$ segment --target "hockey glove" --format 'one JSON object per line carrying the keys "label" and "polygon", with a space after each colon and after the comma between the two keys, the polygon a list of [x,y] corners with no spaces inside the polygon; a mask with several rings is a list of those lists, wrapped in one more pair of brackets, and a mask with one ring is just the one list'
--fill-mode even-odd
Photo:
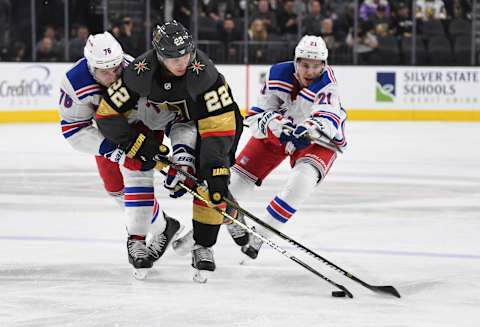
{"label": "hockey glove", "polygon": [[271,111],[266,111],[266,112],[252,116],[246,120],[250,126],[250,129],[252,133],[252,136],[258,139],[262,139],[274,136],[276,138],[278,138],[282,132],[282,127],[284,123],[289,122],[281,114]]}
{"label": "hockey glove", "polygon": [[[195,185],[194,181],[193,181],[177,171],[175,168],[170,167],[168,171],[167,176],[164,182],[164,187],[170,191],[170,197],[174,198],[178,198],[182,196],[186,193],[186,190],[181,187],[178,183],[182,183],[191,188]],[[180,168],[185,171],[191,174],[195,174],[192,168],[187,166],[181,166]]]}
{"label": "hockey glove", "polygon": [[[185,144],[173,144],[173,151],[172,162],[176,164],[180,169],[193,175],[195,174],[195,151],[189,146]],[[175,198],[183,196],[186,192],[183,188],[178,185],[181,182],[191,188],[195,183],[184,175],[180,173],[174,168],[170,167],[167,176],[166,180],[164,182],[164,187],[170,191],[170,197]]]}
{"label": "hockey glove", "polygon": [[162,144],[152,137],[148,137],[141,133],[139,133],[135,140],[127,147],[127,151],[126,156],[133,159],[139,159],[144,162],[149,161],[160,161],[164,160],[169,153],[168,147]]}
{"label": "hockey glove", "polygon": [[289,121],[288,121],[281,125],[281,132],[278,138],[281,144],[287,144],[292,138],[292,133],[295,129],[296,128],[294,124]]}
{"label": "hockey glove", "polygon": [[287,154],[292,155],[295,151],[303,149],[307,147],[311,144],[311,142],[308,136],[308,130],[306,126],[302,125],[298,125],[291,133],[286,144],[285,151]]}
{"label": "hockey glove", "polygon": [[100,149],[100,153],[106,158],[112,162],[116,163],[127,168],[131,170],[149,170],[155,167],[155,162],[151,161],[152,162],[143,162],[139,160],[133,159],[127,157],[125,151],[110,141],[106,139],[102,143]]}
{"label": "hockey glove", "polygon": [[224,167],[220,167],[216,168],[213,168],[210,173],[206,178],[207,183],[211,202],[216,205],[222,203],[224,197],[228,196],[228,187],[230,172],[228,168]]}

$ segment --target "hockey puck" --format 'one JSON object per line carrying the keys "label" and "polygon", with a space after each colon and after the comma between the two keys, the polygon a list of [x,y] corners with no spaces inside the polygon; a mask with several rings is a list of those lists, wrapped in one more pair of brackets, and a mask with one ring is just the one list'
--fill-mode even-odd
{"label": "hockey puck", "polygon": [[346,297],[346,292],[342,291],[332,291],[331,295],[334,297]]}

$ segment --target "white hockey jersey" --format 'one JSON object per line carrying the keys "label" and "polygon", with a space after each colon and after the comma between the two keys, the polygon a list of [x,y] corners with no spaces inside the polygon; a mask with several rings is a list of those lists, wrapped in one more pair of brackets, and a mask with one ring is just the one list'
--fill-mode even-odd
{"label": "white hockey jersey", "polygon": [[[62,133],[66,140],[77,150],[86,153],[96,155],[103,155],[111,150],[113,145],[110,141],[106,140],[97,128],[93,124],[93,119],[102,95],[103,86],[97,83],[90,72],[85,58],[81,58],[63,77],[60,86],[59,112],[61,119],[61,125]],[[125,67],[135,58],[125,54],[123,64]]]}
{"label": "white hockey jersey", "polygon": [[347,144],[344,131],[347,114],[345,110],[341,105],[336,80],[331,67],[326,66],[320,77],[314,81],[306,88],[300,88],[298,82],[294,76],[295,70],[293,61],[275,64],[271,67],[264,86],[259,97],[256,105],[251,107],[248,111],[246,121],[249,125],[253,136],[257,138],[267,138],[266,131],[258,125],[261,118],[264,114],[270,111],[280,114],[292,121],[295,125],[300,124],[313,117],[320,120],[324,127],[324,133],[339,147],[343,149]]}

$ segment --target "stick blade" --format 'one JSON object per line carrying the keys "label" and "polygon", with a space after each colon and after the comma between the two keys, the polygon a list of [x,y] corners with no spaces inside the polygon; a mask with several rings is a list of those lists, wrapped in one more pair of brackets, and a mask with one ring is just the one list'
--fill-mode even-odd
{"label": "stick blade", "polygon": [[399,292],[392,286],[374,286],[370,289],[378,293],[389,294],[398,298],[401,298],[401,296]]}
{"label": "stick blade", "polygon": [[339,284],[336,284],[336,288],[337,287],[346,293],[346,294],[349,298],[353,298],[353,294],[344,286]]}

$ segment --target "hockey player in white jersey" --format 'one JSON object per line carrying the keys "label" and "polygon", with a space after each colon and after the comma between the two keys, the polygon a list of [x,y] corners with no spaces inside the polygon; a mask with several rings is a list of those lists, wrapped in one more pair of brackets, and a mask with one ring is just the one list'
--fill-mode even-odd
{"label": "hockey player in white jersey", "polygon": [[62,134],[72,147],[79,151],[89,154],[95,155],[98,169],[106,190],[119,204],[123,204],[123,179],[117,162],[134,166],[140,163],[130,160],[124,161],[125,156],[118,152],[115,145],[107,140],[92,123],[94,115],[100,101],[103,88],[108,87],[117,79],[123,68],[134,60],[131,56],[124,54],[120,45],[110,33],[106,32],[102,34],[90,35],[84,49],[84,55],[63,77],[61,83],[59,106],[61,121]]}
{"label": "hockey player in white jersey", "polygon": [[[103,181],[106,191],[127,211],[150,210],[152,238],[148,244],[142,239],[143,246],[138,246],[139,242],[128,240],[127,245],[129,260],[135,268],[150,268],[155,260],[162,256],[166,247],[173,236],[181,227],[178,221],[162,213],[154,197],[153,188],[149,189],[133,190],[126,188],[126,195],[124,201],[124,179],[125,171],[149,171],[156,165],[129,158],[117,145],[106,139],[93,123],[93,119],[105,89],[113,84],[119,77],[123,70],[134,58],[124,53],[120,45],[109,32],[105,32],[100,34],[90,35],[84,49],[84,57],[77,62],[64,76],[61,83],[59,107],[63,137],[77,150],[95,156],[99,173]],[[130,115],[129,121],[134,125],[137,130],[148,132],[148,128],[141,123],[136,121],[135,115]],[[145,257],[144,264],[136,265],[132,263],[132,252],[139,256],[139,251]],[[141,278],[146,276],[145,271],[134,270],[135,276]],[[163,132],[154,135],[161,141],[163,137]]]}
{"label": "hockey player in white jersey", "polygon": [[[271,67],[266,81],[261,91],[257,104],[248,111],[246,121],[249,126],[252,136],[236,159],[236,163],[232,169],[232,175],[230,189],[235,198],[241,202],[243,196],[252,192],[255,185],[260,186],[262,182],[285,158],[289,157],[292,169],[282,190],[271,200],[261,220],[278,229],[291,219],[305,199],[312,194],[320,183],[326,176],[337,156],[335,149],[343,149],[346,145],[344,131],[346,116],[345,110],[341,107],[336,80],[332,70],[327,64],[328,52],[324,41],[321,37],[305,35],[296,46],[294,61],[276,64]],[[255,259],[262,244],[258,238],[250,237],[250,243],[242,248],[242,252]],[[263,236],[269,236],[269,232],[260,226],[253,226]]]}

